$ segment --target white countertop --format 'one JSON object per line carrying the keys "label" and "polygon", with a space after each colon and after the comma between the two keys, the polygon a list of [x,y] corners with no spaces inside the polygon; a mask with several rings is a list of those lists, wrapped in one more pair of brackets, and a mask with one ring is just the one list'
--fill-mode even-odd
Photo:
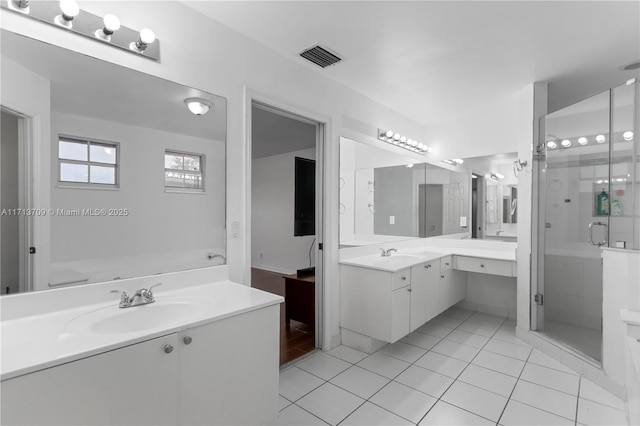
{"label": "white countertop", "polygon": [[[210,300],[203,312],[184,321],[176,321],[159,327],[124,333],[100,334],[73,331],[69,331],[69,323],[80,316],[98,310],[117,305],[117,300],[41,314],[1,321],[0,330],[1,339],[0,350],[0,379],[4,380],[147,340],[181,331],[193,327],[284,302],[282,297],[226,280],[213,283],[194,285],[168,291],[155,291],[156,304],[167,298],[184,297]],[[127,309],[145,308],[141,306]]]}
{"label": "white countertop", "polygon": [[431,246],[421,247],[401,248],[396,252],[387,257],[380,256],[380,253],[367,255],[340,260],[340,264],[393,272],[416,265],[450,255],[456,255],[501,260],[516,262],[516,257],[515,248],[511,250],[496,250],[471,247],[453,247]]}

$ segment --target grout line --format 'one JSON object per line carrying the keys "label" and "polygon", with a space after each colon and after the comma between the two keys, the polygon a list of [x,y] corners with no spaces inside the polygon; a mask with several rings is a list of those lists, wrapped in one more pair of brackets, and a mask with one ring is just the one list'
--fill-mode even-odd
{"label": "grout line", "polygon": [[582,382],[582,376],[579,376],[578,387],[578,394],[576,400],[576,406],[575,423],[573,423],[577,426],[578,419],[578,415],[580,396],[580,390]]}
{"label": "grout line", "polygon": [[[511,400],[511,398],[520,379],[528,361],[531,356],[532,350],[531,350],[520,373],[516,380],[515,384],[508,398],[507,397],[507,402],[501,413],[499,418],[498,419],[497,423],[499,423],[506,410],[506,408]],[[535,407],[533,408],[537,408],[539,407]]]}

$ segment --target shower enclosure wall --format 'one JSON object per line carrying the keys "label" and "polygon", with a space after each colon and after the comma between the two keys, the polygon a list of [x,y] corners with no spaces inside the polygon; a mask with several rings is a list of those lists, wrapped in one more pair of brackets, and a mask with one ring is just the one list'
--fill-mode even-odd
{"label": "shower enclosure wall", "polygon": [[601,247],[617,247],[628,250],[640,250],[640,146],[638,142],[639,104],[640,85],[634,80],[548,115],[541,120],[541,133],[546,139],[539,141],[534,157],[534,201],[537,197],[537,219],[532,240],[538,244],[534,252],[537,258],[537,304],[532,327],[560,344],[568,347],[597,363],[602,363],[602,324],[603,282]]}

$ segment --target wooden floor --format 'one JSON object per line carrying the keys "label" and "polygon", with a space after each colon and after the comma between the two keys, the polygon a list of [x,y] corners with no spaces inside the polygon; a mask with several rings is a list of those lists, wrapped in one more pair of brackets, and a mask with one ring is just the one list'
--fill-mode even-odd
{"label": "wooden floor", "polygon": [[[280,306],[280,365],[283,365],[301,356],[314,350],[315,346],[314,337],[314,333],[308,325],[291,319],[289,327],[285,323],[285,305],[283,302]],[[285,297],[285,283],[281,273],[277,273],[255,268],[251,268],[251,279],[252,287]]]}

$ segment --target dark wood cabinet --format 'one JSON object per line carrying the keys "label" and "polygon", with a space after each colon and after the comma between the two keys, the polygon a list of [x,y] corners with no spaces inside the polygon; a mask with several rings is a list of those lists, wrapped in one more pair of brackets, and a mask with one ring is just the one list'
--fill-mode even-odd
{"label": "dark wood cabinet", "polygon": [[295,274],[283,276],[285,283],[285,301],[286,309],[285,316],[286,324],[289,325],[291,319],[307,324],[311,327],[315,334],[315,275],[299,276]]}

